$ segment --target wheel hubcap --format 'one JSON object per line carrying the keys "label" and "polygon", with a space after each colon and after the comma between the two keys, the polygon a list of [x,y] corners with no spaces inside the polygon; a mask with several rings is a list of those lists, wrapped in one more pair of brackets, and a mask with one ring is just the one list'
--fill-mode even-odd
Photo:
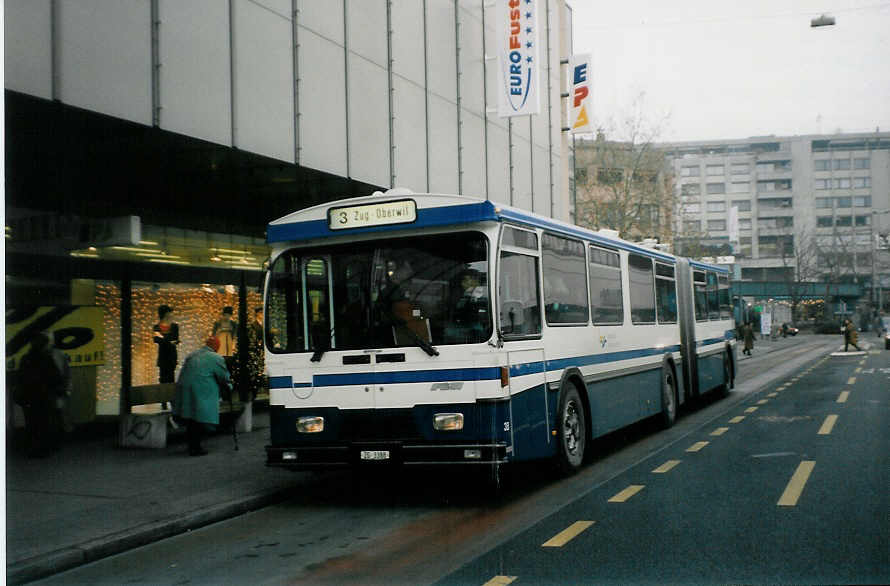
{"label": "wheel hubcap", "polygon": [[669,373],[665,378],[665,396],[664,398],[667,412],[672,416],[674,414],[676,407],[674,397],[674,393],[672,376]]}
{"label": "wheel hubcap", "polygon": [[566,450],[570,455],[575,455],[578,451],[581,434],[580,429],[580,423],[576,404],[570,401],[566,406],[564,417],[563,433]]}

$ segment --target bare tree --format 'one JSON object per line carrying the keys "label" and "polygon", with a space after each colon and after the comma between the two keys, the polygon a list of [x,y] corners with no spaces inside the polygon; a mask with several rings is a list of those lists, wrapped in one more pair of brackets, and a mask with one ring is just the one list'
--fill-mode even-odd
{"label": "bare tree", "polygon": [[813,283],[818,280],[822,272],[819,262],[820,258],[820,250],[812,231],[803,227],[797,229],[794,234],[794,239],[789,246],[779,246],[784,269],[784,279],[790,298],[792,320],[798,316],[798,307],[807,291],[813,287]]}
{"label": "bare tree", "polygon": [[625,238],[658,238],[661,242],[671,241],[671,222],[674,196],[673,177],[666,167],[664,152],[656,148],[655,142],[666,124],[666,116],[653,123],[646,116],[644,95],[640,94],[620,124],[598,129],[596,140],[576,143],[576,223],[593,229],[606,228],[616,230]]}

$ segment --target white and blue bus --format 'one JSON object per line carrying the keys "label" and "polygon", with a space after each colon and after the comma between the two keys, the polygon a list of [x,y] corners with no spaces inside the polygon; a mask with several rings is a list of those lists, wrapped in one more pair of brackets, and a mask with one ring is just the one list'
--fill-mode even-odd
{"label": "white and blue bus", "polygon": [[728,392],[735,377],[736,348],[726,269],[688,260],[617,238],[485,200],[453,195],[416,194],[399,189],[307,208],[269,223],[267,236],[273,250],[265,287],[266,365],[270,383],[271,442],[267,449],[268,465],[300,469],[388,462],[402,464],[498,464],[551,457],[568,473],[581,466],[592,439],[651,416],[660,416],[665,426],[673,425],[679,406],[708,391]]}

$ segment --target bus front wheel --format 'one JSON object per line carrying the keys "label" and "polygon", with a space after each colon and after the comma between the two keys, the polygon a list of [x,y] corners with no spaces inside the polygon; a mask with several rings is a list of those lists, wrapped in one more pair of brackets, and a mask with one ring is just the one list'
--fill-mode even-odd
{"label": "bus front wheel", "polygon": [[557,459],[558,467],[563,474],[571,474],[577,471],[583,464],[587,439],[587,425],[584,407],[578,392],[574,385],[569,384],[561,394],[558,415],[558,435],[559,441]]}

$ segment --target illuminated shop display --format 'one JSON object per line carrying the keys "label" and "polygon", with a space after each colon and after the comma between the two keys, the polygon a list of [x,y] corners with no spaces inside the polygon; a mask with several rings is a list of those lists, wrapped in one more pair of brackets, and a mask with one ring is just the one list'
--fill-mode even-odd
{"label": "illuminated shop display", "polygon": [[[174,309],[174,321],[179,324],[180,342],[178,353],[177,376],[185,357],[203,344],[212,331],[213,324],[218,318],[224,306],[236,307],[236,319],[239,299],[237,287],[231,285],[134,283],[132,289],[132,385],[140,385],[158,383],[157,346],[153,341],[152,327],[158,322],[157,307],[165,303]],[[121,369],[120,344],[121,327],[120,312],[120,287],[116,282],[96,282],[96,304],[104,308],[105,344],[105,364],[97,369],[97,415],[114,415],[118,413]],[[248,291],[248,320],[253,314],[253,310],[262,303],[261,294],[251,287]]]}

